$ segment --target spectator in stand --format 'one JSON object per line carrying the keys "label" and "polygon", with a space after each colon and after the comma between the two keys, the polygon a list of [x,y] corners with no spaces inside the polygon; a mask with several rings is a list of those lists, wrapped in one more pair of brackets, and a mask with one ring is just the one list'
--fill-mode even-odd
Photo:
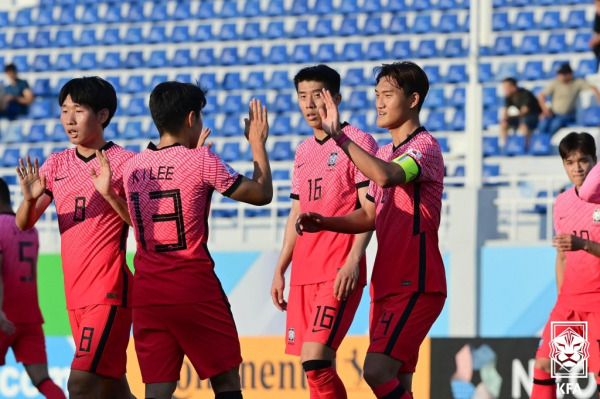
{"label": "spectator in stand", "polygon": [[[508,134],[510,128],[514,129],[519,133],[525,136],[526,147],[528,148],[532,131],[537,127],[539,120],[539,116],[542,111],[534,94],[528,90],[517,86],[517,81],[511,77],[503,80],[502,85],[506,97],[503,117],[500,124],[501,128],[501,145],[505,144]],[[519,111],[517,115],[509,115],[509,107],[515,107]]]}
{"label": "spectator in stand", "polygon": [[17,118],[18,116],[27,114],[30,106],[34,100],[34,94],[25,80],[18,78],[16,65],[12,64],[7,64],[4,69],[5,73],[9,80],[9,84],[4,86],[2,97],[0,104],[4,104],[4,110],[0,105],[0,117],[5,117],[12,120]]}
{"label": "spectator in stand", "polygon": [[[540,133],[552,135],[558,130],[571,124],[575,123],[575,116],[578,97],[580,92],[588,89],[593,91],[597,101],[600,105],[600,91],[583,79],[574,77],[573,71],[568,63],[561,65],[557,71],[557,78],[553,80],[539,93],[538,98],[539,104],[542,110],[541,118],[538,128]],[[546,100],[547,95],[551,98],[551,106],[547,107]]]}

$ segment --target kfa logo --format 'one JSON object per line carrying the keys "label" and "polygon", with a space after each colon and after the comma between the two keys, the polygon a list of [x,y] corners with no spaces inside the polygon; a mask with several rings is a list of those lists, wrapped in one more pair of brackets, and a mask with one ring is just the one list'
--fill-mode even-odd
{"label": "kfa logo", "polygon": [[600,222],[600,209],[595,209],[593,215],[593,222]]}
{"label": "kfa logo", "polygon": [[293,343],[295,339],[295,335],[294,328],[289,328],[288,331],[288,342]]}
{"label": "kfa logo", "polygon": [[581,378],[588,378],[589,343],[587,339],[587,321],[569,322],[556,321],[551,323],[551,339],[550,343],[551,373],[552,378],[562,377]]}
{"label": "kfa logo", "polygon": [[329,158],[328,161],[328,167],[332,167],[335,166],[336,162],[337,162],[338,154],[337,152],[333,152],[335,153],[331,153]]}

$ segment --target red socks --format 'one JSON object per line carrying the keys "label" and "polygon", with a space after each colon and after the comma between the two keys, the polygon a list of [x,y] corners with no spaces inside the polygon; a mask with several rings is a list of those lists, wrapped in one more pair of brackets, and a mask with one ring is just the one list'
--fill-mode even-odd
{"label": "red socks", "polygon": [[310,399],[347,399],[347,394],[343,383],[334,369],[331,361],[323,360],[312,360],[302,363],[303,367],[307,376],[310,392]]}
{"label": "red socks", "polygon": [[40,393],[49,399],[67,399],[64,393],[51,379],[47,378],[40,383],[37,387]]}
{"label": "red socks", "polygon": [[377,398],[382,399],[413,399],[412,395],[401,385],[398,379],[394,378],[386,383],[373,388],[372,389]]}
{"label": "red socks", "polygon": [[530,399],[556,399],[557,397],[556,387],[555,380],[551,378],[551,374],[541,370],[537,368],[534,368],[534,376],[531,397],[530,395]]}

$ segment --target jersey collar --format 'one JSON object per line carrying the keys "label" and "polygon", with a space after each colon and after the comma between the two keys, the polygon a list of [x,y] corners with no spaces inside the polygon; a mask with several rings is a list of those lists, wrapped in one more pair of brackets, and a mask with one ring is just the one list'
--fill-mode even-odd
{"label": "jersey collar", "polygon": [[418,128],[412,133],[402,142],[397,146],[393,146],[393,152],[398,151],[396,150],[405,144],[417,135],[418,133],[425,132],[427,131],[425,127],[423,126],[421,126]]}
{"label": "jersey collar", "polygon": [[[80,154],[76,147],[76,156],[84,162],[89,162],[94,159],[96,158],[96,156],[95,152],[91,155],[89,157],[85,157]],[[104,145],[104,146],[99,149],[99,151],[106,150],[107,150],[113,146],[114,144],[111,140]]]}
{"label": "jersey collar", "polygon": [[150,142],[147,147],[147,149],[149,149],[153,151],[158,151],[174,147],[181,146],[183,145],[179,143],[175,143],[171,145],[160,148],[157,147],[154,143]]}
{"label": "jersey collar", "polygon": [[[326,143],[331,137],[330,135],[327,135],[324,139],[320,140],[313,136],[316,142],[320,145],[322,145]],[[346,122],[343,122],[340,127],[342,129],[343,129],[347,126],[349,126],[350,125]]]}

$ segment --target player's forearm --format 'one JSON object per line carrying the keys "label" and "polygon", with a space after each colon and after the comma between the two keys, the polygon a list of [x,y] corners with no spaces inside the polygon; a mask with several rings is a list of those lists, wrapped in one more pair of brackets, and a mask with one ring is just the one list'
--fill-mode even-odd
{"label": "player's forearm", "polygon": [[362,207],[347,215],[339,217],[324,217],[322,221],[322,226],[323,230],[341,233],[352,234],[359,234],[375,230],[375,220],[368,215]]}
{"label": "player's forearm", "polygon": [[557,289],[557,293],[560,294],[560,292],[562,285],[566,263],[566,259],[564,255],[564,252],[559,252],[557,255],[555,269],[556,277]]}
{"label": "player's forearm", "polygon": [[600,243],[595,242],[590,240],[585,240],[583,250],[587,252],[596,257],[600,257]]}
{"label": "player's forearm", "polygon": [[256,205],[264,205],[268,204],[272,201],[273,193],[272,176],[267,152],[264,143],[251,143],[251,147],[254,163],[254,169],[253,178],[261,187],[261,198],[256,199]]}
{"label": "player's forearm", "polygon": [[29,230],[34,226],[37,221],[36,212],[36,204],[37,200],[26,200],[22,202],[17,210],[16,215],[15,221],[18,228],[22,231]]}
{"label": "player's forearm", "polygon": [[361,259],[364,254],[372,236],[373,232],[372,230],[367,232],[358,234],[355,236],[355,240],[351,249],[348,255],[348,258],[353,260],[357,262]]}
{"label": "player's forearm", "polygon": [[349,140],[344,142],[341,147],[351,160],[361,172],[376,184],[383,188],[398,184],[397,181],[404,179],[397,177],[398,173],[403,171],[392,164],[384,161],[370,154],[355,143]]}
{"label": "player's forearm", "polygon": [[131,226],[132,224],[131,218],[129,213],[127,204],[126,199],[122,198],[116,192],[112,192],[104,197],[111,206],[117,213],[127,224]]}
{"label": "player's forearm", "polygon": [[293,206],[288,217],[286,224],[282,248],[277,264],[276,269],[276,273],[283,275],[287,270],[292,260],[293,252],[297,238],[297,235],[295,227],[295,223],[297,218],[299,214],[296,210],[296,206]]}
{"label": "player's forearm", "polygon": [[578,192],[579,196],[583,201],[591,203],[600,203],[600,164],[598,164],[592,168]]}

